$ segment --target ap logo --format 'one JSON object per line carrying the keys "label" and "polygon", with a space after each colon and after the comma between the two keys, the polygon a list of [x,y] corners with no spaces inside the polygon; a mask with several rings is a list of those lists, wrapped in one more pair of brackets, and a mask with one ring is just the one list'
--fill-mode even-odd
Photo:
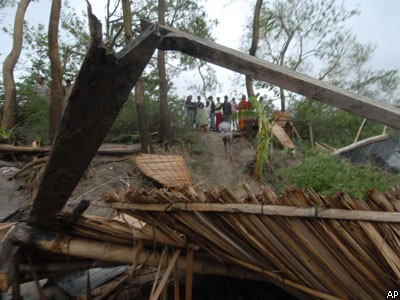
{"label": "ap logo", "polygon": [[390,289],[387,293],[387,294],[386,298],[389,299],[397,299],[397,298],[399,295],[399,291],[395,290],[391,291]]}

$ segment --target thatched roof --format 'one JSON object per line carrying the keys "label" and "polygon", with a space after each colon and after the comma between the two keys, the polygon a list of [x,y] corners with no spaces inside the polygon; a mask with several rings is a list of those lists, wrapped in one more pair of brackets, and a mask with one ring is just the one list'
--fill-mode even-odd
{"label": "thatched roof", "polygon": [[298,291],[302,298],[340,299],[344,298],[361,299],[379,299],[389,290],[397,289],[400,282],[400,193],[394,191],[385,195],[372,190],[368,194],[368,202],[352,199],[345,193],[339,193],[333,197],[323,197],[310,190],[289,189],[279,198],[269,188],[265,188],[262,195],[254,195],[247,186],[247,199],[239,199],[229,189],[207,191],[203,196],[188,188],[180,191],[158,190],[150,191],[136,190],[129,190],[125,194],[108,199],[116,202],[98,204],[116,208],[154,226],[167,235],[179,233],[184,235],[188,241],[196,244],[220,261],[259,273],[267,279],[293,293]]}

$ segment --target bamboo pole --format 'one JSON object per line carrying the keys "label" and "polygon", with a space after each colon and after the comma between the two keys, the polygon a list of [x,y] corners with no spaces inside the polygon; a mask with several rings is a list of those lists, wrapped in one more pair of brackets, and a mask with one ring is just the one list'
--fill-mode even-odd
{"label": "bamboo pole", "polygon": [[[75,238],[70,238],[45,231],[31,228],[27,226],[21,225],[16,228],[12,234],[12,240],[16,243],[28,246],[32,246],[46,252],[97,260],[108,262],[114,262],[128,264],[132,263],[132,254],[134,247],[113,244],[104,242]],[[261,275],[242,268],[209,260],[201,259],[195,259],[193,262],[193,273],[224,276],[229,276],[234,278],[265,281]],[[160,260],[160,254],[144,248],[138,261],[142,264],[157,267]],[[178,260],[179,269],[185,271],[187,267],[186,257],[180,256]]]}
{"label": "bamboo pole", "polygon": [[222,212],[250,214],[256,214],[274,216],[298,217],[305,218],[328,219],[338,219],[356,221],[383,222],[396,223],[400,223],[400,212],[365,211],[361,210],[330,209],[319,207],[303,207],[279,205],[248,204],[242,203],[179,203],[157,204],[145,204],[125,203],[115,202],[111,203],[99,201],[95,201],[94,205],[116,209],[159,212],[176,212],[180,211],[199,212]]}
{"label": "bamboo pole", "polygon": [[335,150],[333,154],[337,155],[340,154],[359,148],[370,144],[373,143],[384,140],[388,138],[388,135],[386,134],[381,134],[383,135],[379,135],[375,136],[365,139],[362,140],[339,149]]}

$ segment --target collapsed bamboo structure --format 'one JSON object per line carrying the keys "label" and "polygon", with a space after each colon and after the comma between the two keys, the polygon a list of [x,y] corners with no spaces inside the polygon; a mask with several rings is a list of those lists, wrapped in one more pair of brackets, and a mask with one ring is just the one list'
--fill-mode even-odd
{"label": "collapsed bamboo structure", "polygon": [[[395,190],[385,195],[373,190],[368,193],[368,201],[352,199],[344,192],[339,193],[333,197],[322,197],[311,190],[303,191],[295,188],[289,189],[279,198],[269,188],[265,188],[262,195],[256,195],[246,186],[248,197],[241,200],[228,189],[207,191],[202,196],[189,187],[179,191],[159,190],[148,191],[138,190],[129,190],[123,194],[112,194],[103,201],[97,202],[97,205],[112,207],[146,222],[172,238],[177,232],[184,235],[187,240],[198,245],[216,259],[260,274],[270,281],[301,298],[344,299],[379,299],[389,290],[396,289],[400,282],[400,214],[400,190]],[[325,215],[309,213],[314,207],[319,207],[321,214],[325,209]]]}
{"label": "collapsed bamboo structure", "polygon": [[[105,261],[125,263],[161,265],[163,255],[140,246],[132,247],[132,235],[139,240],[153,240],[176,248],[171,260],[187,271],[187,300],[192,280],[191,272],[209,272],[246,278],[264,278],[302,299],[318,298],[327,299],[353,298],[358,299],[380,299],[390,290],[395,290],[400,284],[399,231],[400,193],[397,191],[384,195],[371,190],[368,203],[352,199],[344,192],[332,197],[323,197],[310,190],[304,192],[293,188],[278,198],[268,187],[262,195],[255,195],[246,185],[247,199],[240,199],[228,189],[208,191],[202,196],[189,187],[178,191],[161,190],[149,191],[132,190],[111,196],[109,200],[142,204],[137,206],[114,203],[96,203],[131,215],[151,225],[152,236],[143,231],[135,235],[131,229],[126,230],[113,223],[107,227],[98,220],[80,221],[70,225],[73,235],[41,230],[52,228],[56,214],[61,211],[94,156],[135,83],[142,73],[156,48],[163,50],[177,50],[192,56],[253,77],[345,110],[399,129],[400,110],[338,88],[309,77],[168,27],[143,24],[147,29],[134,41],[114,56],[101,42],[101,26],[89,8],[89,20],[92,38],[92,43],[78,76],[61,121],[28,222],[29,226],[14,227],[0,244],[0,288],[8,288],[16,269],[20,247],[33,247],[42,251]],[[162,288],[161,282],[151,295],[159,295]],[[174,264],[170,262],[167,268],[171,273]],[[36,273],[32,270],[32,276],[37,278]]]}

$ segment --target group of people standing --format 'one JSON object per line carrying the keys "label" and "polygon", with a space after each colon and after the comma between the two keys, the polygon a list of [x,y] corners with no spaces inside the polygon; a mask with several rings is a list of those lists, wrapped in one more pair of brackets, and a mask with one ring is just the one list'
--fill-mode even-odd
{"label": "group of people standing", "polygon": [[[45,98],[49,96],[49,88],[43,76],[38,76],[36,80],[36,82],[32,89],[35,94],[40,97]],[[71,93],[73,85],[70,79],[66,79],[65,85],[63,85],[63,92],[64,100],[68,99]]]}
{"label": "group of people standing", "polygon": [[243,130],[245,127],[245,116],[244,111],[249,108],[249,103],[247,100],[245,95],[242,96],[240,101],[238,104],[234,97],[230,102],[227,95],[224,96],[224,100],[222,103],[220,97],[216,97],[216,103],[212,95],[206,99],[205,104],[201,101],[201,96],[197,96],[197,102],[192,102],[193,98],[190,94],[186,99],[185,103],[186,115],[186,127],[191,128],[200,128],[207,132],[209,128],[218,132],[221,130],[220,125],[223,120],[229,123],[232,129]]}
{"label": "group of people standing", "polygon": [[244,130],[246,120],[245,111],[249,109],[249,103],[247,100],[245,95],[242,96],[240,101],[238,104],[235,98],[232,98],[230,102],[227,95],[224,96],[224,100],[222,103],[220,97],[216,97],[216,103],[211,95],[206,100],[205,105],[201,100],[201,96],[197,96],[197,102],[192,102],[193,98],[190,94],[185,101],[186,115],[186,126],[191,129],[196,128],[202,128],[206,133],[210,129],[219,132],[223,142],[225,155],[232,161],[233,156],[232,149],[232,129],[240,130]]}

